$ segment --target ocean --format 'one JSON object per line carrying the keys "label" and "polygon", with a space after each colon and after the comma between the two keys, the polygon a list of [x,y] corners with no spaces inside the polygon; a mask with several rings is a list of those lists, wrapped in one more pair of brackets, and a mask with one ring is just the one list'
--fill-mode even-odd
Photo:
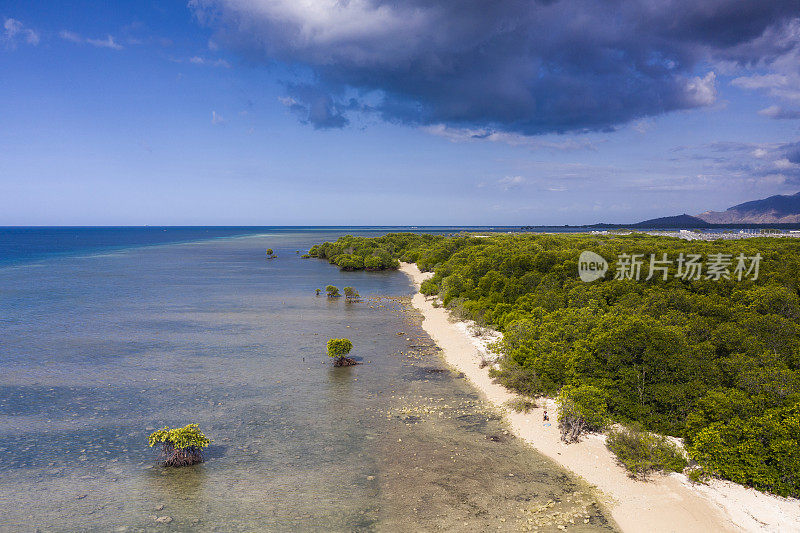
{"label": "ocean", "polygon": [[[348,233],[379,235],[399,228],[0,228],[0,531],[451,531],[519,530],[536,522],[540,531],[558,531],[559,520],[573,519],[572,532],[613,529],[588,488],[508,433],[500,414],[482,401],[463,377],[444,364],[408,302],[414,288],[400,272],[342,272],[324,261],[299,258],[312,245]],[[203,464],[185,468],[164,468],[157,465],[157,452],[147,446],[147,436],[156,428],[181,426],[196,422],[212,441]],[[333,369],[324,344],[332,337],[350,337],[359,366]],[[315,295],[315,288],[354,286],[365,299],[357,304]],[[266,260],[265,248],[273,248],[278,258]],[[459,228],[429,228],[447,233]]]}

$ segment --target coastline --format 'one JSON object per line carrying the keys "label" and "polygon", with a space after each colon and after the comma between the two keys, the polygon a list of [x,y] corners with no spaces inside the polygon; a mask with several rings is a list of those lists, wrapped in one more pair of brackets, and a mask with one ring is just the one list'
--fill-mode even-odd
{"label": "coastline", "polygon": [[[653,475],[648,482],[633,480],[605,446],[605,438],[601,435],[589,435],[578,443],[568,445],[562,443],[556,423],[556,407],[551,400],[538,401],[539,406],[526,414],[504,409],[503,404],[517,395],[490,379],[487,367],[481,368],[480,363],[486,352],[470,338],[463,323],[453,323],[446,308],[435,307],[419,291],[420,284],[432,274],[420,272],[415,264],[401,263],[400,270],[411,279],[416,289],[411,303],[423,314],[422,326],[441,349],[446,362],[463,373],[487,400],[503,410],[513,433],[567,470],[599,489],[608,498],[611,515],[623,532],[726,532],[747,531],[770,532],[800,531],[800,506],[797,501],[766,494],[729,482],[713,480],[707,485],[693,485],[683,474]],[[552,425],[545,427],[542,423],[542,412],[545,407],[551,415]]]}

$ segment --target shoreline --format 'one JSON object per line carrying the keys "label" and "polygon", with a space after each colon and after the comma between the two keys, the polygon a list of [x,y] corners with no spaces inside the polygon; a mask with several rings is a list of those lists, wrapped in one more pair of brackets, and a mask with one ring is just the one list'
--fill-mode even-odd
{"label": "shoreline", "polygon": [[[436,307],[419,292],[420,284],[433,274],[420,272],[415,264],[401,263],[400,271],[410,278],[416,290],[411,303],[423,316],[422,327],[439,347],[446,362],[463,373],[487,400],[503,411],[513,433],[539,452],[596,488],[609,500],[608,507],[612,517],[624,533],[686,532],[690,533],[755,531],[762,532],[800,531],[800,502],[763,493],[727,481],[711,480],[708,485],[693,485],[684,474],[653,474],[647,482],[633,480],[606,447],[604,435],[588,435],[578,443],[567,445],[561,441],[556,422],[556,406],[552,400],[538,399],[538,406],[526,414],[509,410],[502,404],[518,395],[490,379],[487,367],[481,369],[480,362],[486,354],[469,336],[463,322],[453,322],[446,308]],[[546,408],[551,416],[551,426],[544,427],[542,422],[542,411]]]}

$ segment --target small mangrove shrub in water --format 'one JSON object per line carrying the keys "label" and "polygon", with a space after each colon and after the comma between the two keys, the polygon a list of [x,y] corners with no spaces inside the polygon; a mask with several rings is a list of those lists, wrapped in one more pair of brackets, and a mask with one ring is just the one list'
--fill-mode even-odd
{"label": "small mangrove shrub in water", "polygon": [[334,366],[350,366],[358,363],[354,360],[347,357],[353,346],[352,342],[348,339],[344,338],[338,339],[333,338],[328,340],[327,345],[327,353],[329,357],[334,358]]}
{"label": "small mangrove shrub in water", "polygon": [[200,431],[197,424],[189,424],[184,427],[172,429],[165,427],[152,433],[149,437],[149,446],[154,448],[158,443],[162,445],[161,459],[164,466],[188,466],[203,462],[202,450],[210,444],[210,440]]}
{"label": "small mangrove shrub in water", "polygon": [[360,299],[360,295],[356,289],[348,286],[343,289],[345,297],[347,301],[355,301]]}
{"label": "small mangrove shrub in water", "polygon": [[682,472],[688,463],[686,459],[676,445],[664,436],[648,432],[638,427],[625,427],[611,430],[608,435],[607,446],[615,455],[617,459],[629,472],[632,477],[646,478],[649,473],[654,471],[671,472]]}
{"label": "small mangrove shrub in water", "polygon": [[332,285],[327,285],[325,289],[328,297],[331,298],[335,297],[339,297],[340,295],[339,291],[337,287]]}

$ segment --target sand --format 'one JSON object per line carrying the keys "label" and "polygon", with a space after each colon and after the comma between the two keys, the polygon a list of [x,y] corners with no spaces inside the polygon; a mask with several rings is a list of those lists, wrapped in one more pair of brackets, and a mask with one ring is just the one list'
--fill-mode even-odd
{"label": "sand", "polygon": [[[800,531],[800,501],[764,494],[732,483],[714,480],[707,485],[693,485],[683,474],[655,475],[645,482],[630,478],[605,445],[604,435],[590,435],[578,443],[567,445],[561,441],[556,422],[556,407],[551,400],[539,400],[539,407],[526,414],[504,409],[513,432],[540,452],[601,491],[607,500],[613,518],[624,532],[726,532],[733,531],[778,532]],[[493,381],[488,374],[488,367],[480,368],[480,361],[488,356],[486,342],[469,334],[469,327],[462,322],[454,322],[444,308],[433,306],[432,300],[417,292],[411,302],[423,315],[423,327],[440,348],[447,363],[464,373],[473,385],[491,402],[500,407],[516,395]],[[401,263],[401,270],[411,278],[417,288],[431,274],[420,272],[415,264]],[[552,424],[545,427],[542,417],[545,407],[550,415]]]}

